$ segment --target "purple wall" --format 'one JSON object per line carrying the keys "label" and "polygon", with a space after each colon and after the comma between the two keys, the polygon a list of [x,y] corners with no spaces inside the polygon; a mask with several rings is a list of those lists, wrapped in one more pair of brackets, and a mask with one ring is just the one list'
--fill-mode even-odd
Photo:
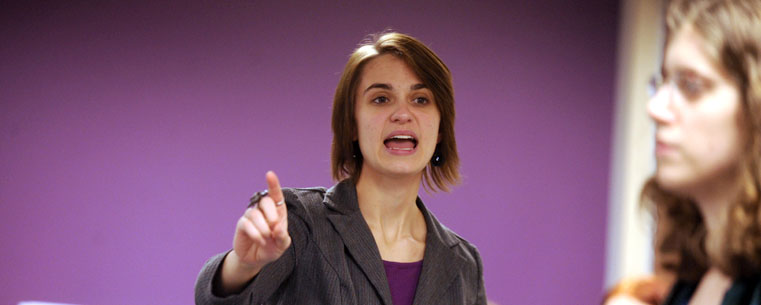
{"label": "purple wall", "polygon": [[366,34],[390,28],[417,36],[438,53],[453,71],[458,113],[456,129],[462,161],[463,184],[450,194],[424,195],[427,205],[443,222],[478,246],[484,259],[487,296],[500,304],[594,304],[601,297],[618,2],[561,0],[468,2],[359,2],[202,0],[179,1],[21,1],[0,3],[0,260],[0,304],[12,304],[25,299],[91,304],[192,304],[194,279],[207,257],[230,248],[234,226],[251,193],[264,187],[264,171],[274,168],[285,186],[332,185],[329,172],[330,112],[333,91],[348,54]]}

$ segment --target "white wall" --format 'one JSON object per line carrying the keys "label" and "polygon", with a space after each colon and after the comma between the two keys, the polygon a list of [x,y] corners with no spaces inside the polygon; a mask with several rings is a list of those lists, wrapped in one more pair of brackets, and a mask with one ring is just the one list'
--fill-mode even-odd
{"label": "white wall", "polygon": [[619,37],[616,98],[613,140],[608,225],[605,283],[606,287],[610,287],[623,277],[652,272],[652,221],[648,213],[639,207],[639,194],[643,184],[654,168],[652,125],[647,116],[645,108],[648,99],[647,86],[649,78],[659,70],[661,52],[664,33],[663,10],[665,0],[622,0],[619,30]]}

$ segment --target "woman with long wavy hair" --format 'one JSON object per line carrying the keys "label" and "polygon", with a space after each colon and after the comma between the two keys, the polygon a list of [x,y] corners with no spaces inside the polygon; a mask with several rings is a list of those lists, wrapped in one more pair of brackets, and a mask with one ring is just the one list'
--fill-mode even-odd
{"label": "woman with long wavy hair", "polygon": [[660,82],[646,109],[655,124],[657,169],[654,175],[646,184],[642,193],[644,203],[652,205],[657,212],[656,265],[657,275],[670,274],[664,298],[658,297],[656,280],[627,286],[630,291],[639,294],[641,302],[652,304],[744,304],[761,304],[761,0],[674,0],[669,5],[667,13],[667,39]]}

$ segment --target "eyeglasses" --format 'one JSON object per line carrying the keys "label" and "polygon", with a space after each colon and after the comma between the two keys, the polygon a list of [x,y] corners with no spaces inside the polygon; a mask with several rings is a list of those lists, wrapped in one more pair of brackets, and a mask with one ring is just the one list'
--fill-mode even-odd
{"label": "eyeglasses", "polygon": [[713,88],[713,81],[699,75],[695,72],[690,70],[683,70],[681,71],[676,71],[673,76],[664,78],[661,74],[657,74],[651,77],[648,83],[648,97],[653,98],[664,85],[668,85],[670,89],[676,89],[677,95],[688,101],[693,101],[697,99],[703,94]]}
{"label": "eyeglasses", "polygon": [[663,86],[664,82],[662,76],[659,74],[655,74],[650,77],[650,78],[647,85],[647,90],[648,98],[653,98],[659,89]]}

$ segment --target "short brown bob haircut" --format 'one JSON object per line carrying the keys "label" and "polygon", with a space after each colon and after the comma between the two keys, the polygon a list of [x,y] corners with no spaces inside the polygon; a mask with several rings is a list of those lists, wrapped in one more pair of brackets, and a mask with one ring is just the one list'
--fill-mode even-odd
{"label": "short brown bob haircut", "polygon": [[448,68],[436,54],[417,39],[401,33],[390,32],[373,36],[360,45],[351,55],[345,67],[335,92],[333,104],[332,124],[333,138],[331,156],[333,178],[338,181],[348,178],[357,180],[361,172],[363,158],[354,143],[354,137],[357,133],[357,125],[355,117],[355,101],[357,88],[364,65],[372,59],[384,54],[391,54],[403,60],[434,95],[435,103],[440,113],[439,138],[436,153],[444,159],[442,164],[434,166],[429,162],[424,171],[424,187],[433,191],[441,190],[446,191],[460,181],[459,168],[459,161],[456,145],[454,129],[455,116],[454,97],[451,74]]}

